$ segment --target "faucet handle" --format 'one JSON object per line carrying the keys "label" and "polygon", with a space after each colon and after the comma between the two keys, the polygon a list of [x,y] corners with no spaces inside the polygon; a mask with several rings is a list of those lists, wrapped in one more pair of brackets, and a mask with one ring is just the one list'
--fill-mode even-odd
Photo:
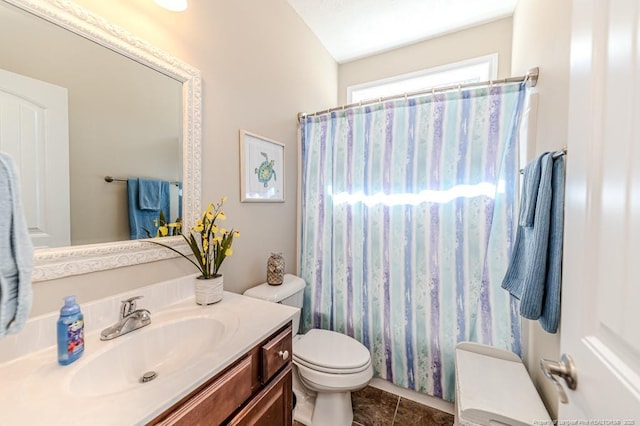
{"label": "faucet handle", "polygon": [[121,301],[121,318],[123,318],[129,315],[136,310],[136,299],[140,299],[144,296],[136,296],[125,300]]}

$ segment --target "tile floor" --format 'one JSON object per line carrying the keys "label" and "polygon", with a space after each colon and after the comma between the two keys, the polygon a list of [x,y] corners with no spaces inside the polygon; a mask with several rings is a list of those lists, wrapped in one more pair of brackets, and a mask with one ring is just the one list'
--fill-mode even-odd
{"label": "tile floor", "polygon": [[[429,407],[370,386],[352,394],[352,400],[354,415],[353,426],[409,426],[413,425],[428,426],[452,426],[455,418],[451,414]],[[304,426],[298,422],[294,422],[294,426]]]}

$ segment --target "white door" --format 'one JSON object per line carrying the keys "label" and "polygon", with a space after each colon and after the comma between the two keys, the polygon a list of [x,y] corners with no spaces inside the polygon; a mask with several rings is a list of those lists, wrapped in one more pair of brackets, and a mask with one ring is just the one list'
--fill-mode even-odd
{"label": "white door", "polygon": [[0,69],[0,150],[12,156],[16,163],[20,176],[22,189],[21,193],[26,218],[33,245],[37,247],[57,247],[70,245],[69,166],[67,89]]}
{"label": "white door", "polygon": [[563,352],[573,357],[577,372],[577,389],[568,392],[569,403],[559,405],[559,417],[563,420],[587,419],[593,422],[578,424],[640,425],[640,42],[640,2],[636,0],[574,0],[571,52],[571,73],[568,153],[567,157],[566,208],[561,343]]}

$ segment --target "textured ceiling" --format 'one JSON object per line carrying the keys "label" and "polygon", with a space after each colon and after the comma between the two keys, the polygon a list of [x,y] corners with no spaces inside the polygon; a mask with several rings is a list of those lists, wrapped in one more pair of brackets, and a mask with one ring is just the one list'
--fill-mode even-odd
{"label": "textured ceiling", "polygon": [[336,60],[341,63],[346,62],[443,34],[511,15],[518,0],[287,0],[306,23]]}

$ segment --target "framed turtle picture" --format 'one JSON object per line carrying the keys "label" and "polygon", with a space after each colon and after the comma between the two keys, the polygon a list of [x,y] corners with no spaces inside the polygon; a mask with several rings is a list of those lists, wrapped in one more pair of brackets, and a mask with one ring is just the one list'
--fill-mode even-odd
{"label": "framed turtle picture", "polygon": [[284,145],[275,141],[240,129],[240,162],[241,202],[284,202]]}

